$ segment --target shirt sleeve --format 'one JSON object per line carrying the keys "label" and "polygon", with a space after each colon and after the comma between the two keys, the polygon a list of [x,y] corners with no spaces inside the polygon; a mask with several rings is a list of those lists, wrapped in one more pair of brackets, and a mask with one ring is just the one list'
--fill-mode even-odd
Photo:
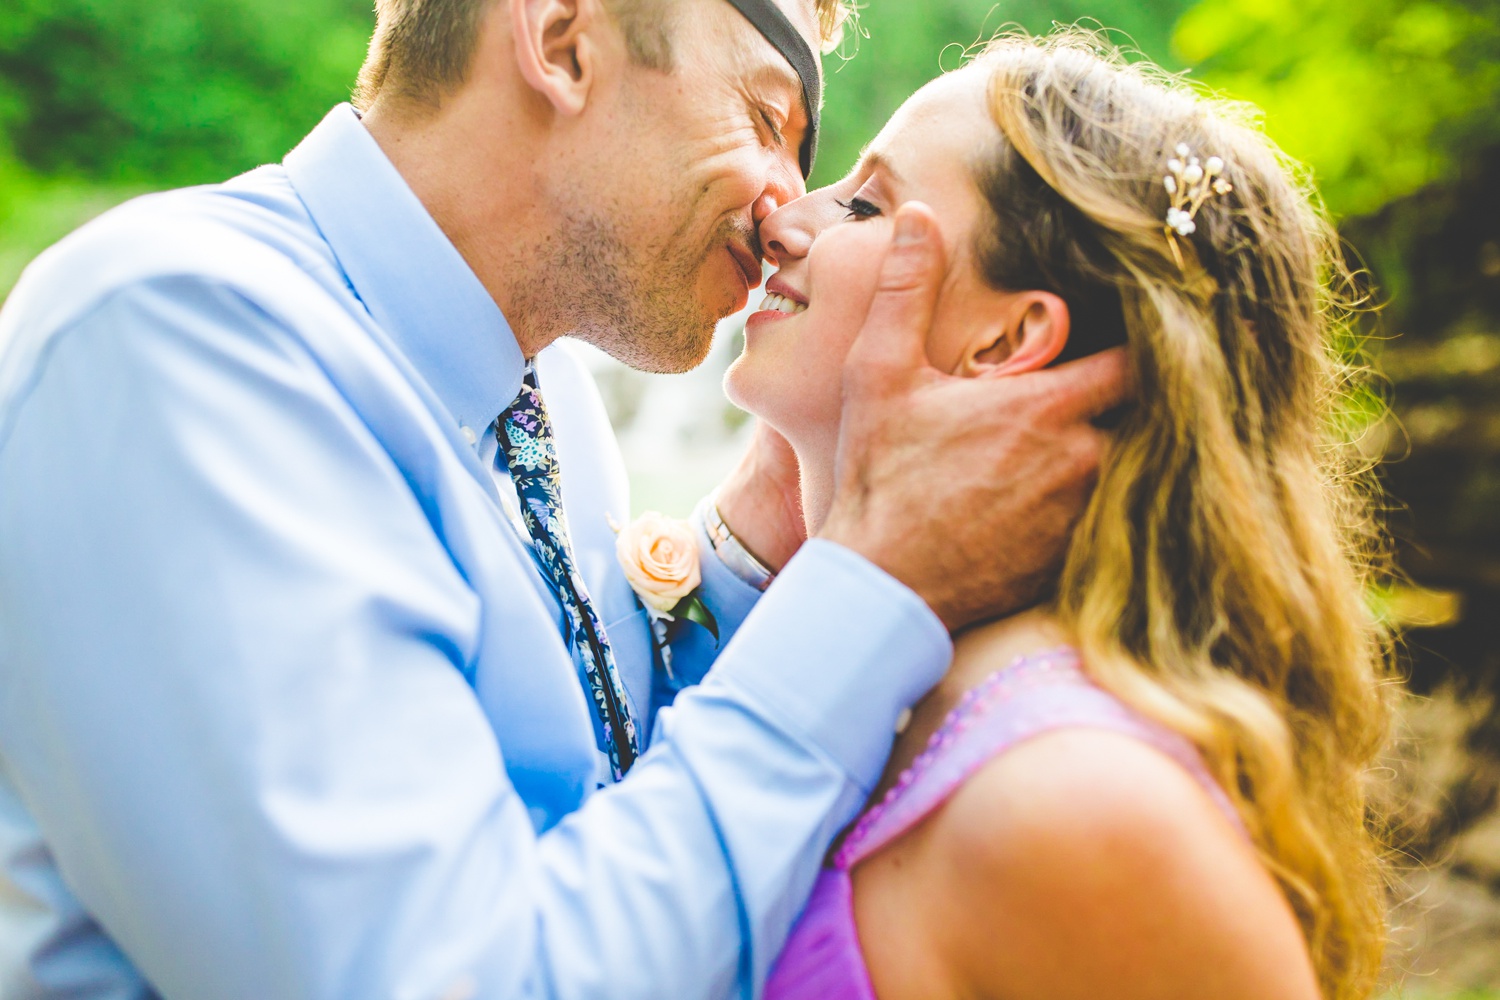
{"label": "shirt sleeve", "polygon": [[531,997],[685,1000],[756,993],[832,838],[863,802],[884,764],[896,715],[938,679],[952,653],[946,632],[915,595],[854,554],[829,543],[811,542],[741,624],[708,679],[660,714],[657,742],[627,778],[539,837],[505,772],[504,754],[460,671],[476,647],[480,602],[440,543],[401,471],[290,329],[240,291],[194,277],[153,279],[121,290],[52,338],[33,379],[0,415],[0,760],[31,811],[69,888],[164,998]]}

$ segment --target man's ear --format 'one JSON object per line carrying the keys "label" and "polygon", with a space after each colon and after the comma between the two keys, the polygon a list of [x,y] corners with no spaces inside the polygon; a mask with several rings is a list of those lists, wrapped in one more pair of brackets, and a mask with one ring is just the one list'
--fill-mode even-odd
{"label": "man's ear", "polygon": [[1066,304],[1058,295],[1040,290],[1006,294],[999,316],[999,326],[989,325],[985,334],[976,338],[960,361],[956,374],[967,377],[1001,374],[1016,374],[1043,369],[1059,356],[1067,344],[1070,328],[1070,314]]}
{"label": "man's ear", "polygon": [[562,115],[577,115],[583,110],[600,67],[601,46],[598,32],[615,29],[598,0],[512,0],[510,7],[516,59],[520,73],[530,86]]}

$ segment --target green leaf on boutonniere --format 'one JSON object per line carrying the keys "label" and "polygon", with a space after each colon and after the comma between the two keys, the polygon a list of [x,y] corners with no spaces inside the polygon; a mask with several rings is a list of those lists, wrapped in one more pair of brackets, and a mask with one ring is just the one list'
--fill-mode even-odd
{"label": "green leaf on boutonniere", "polygon": [[719,631],[716,619],[701,599],[694,593],[685,598],[668,613],[675,618],[681,618],[697,623],[709,631],[717,644],[719,640]]}

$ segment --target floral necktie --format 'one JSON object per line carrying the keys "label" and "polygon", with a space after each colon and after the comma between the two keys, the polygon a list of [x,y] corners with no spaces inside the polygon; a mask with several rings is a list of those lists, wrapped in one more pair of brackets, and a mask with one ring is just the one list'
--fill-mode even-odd
{"label": "floral necktie", "polygon": [[560,596],[575,650],[586,675],[602,734],[601,749],[608,755],[615,781],[620,780],[639,754],[636,727],[609,643],[595,612],[573,558],[561,496],[560,475],[552,431],[539,390],[534,364],[528,361],[519,397],[495,422],[495,431],[520,500],[521,514],[541,560]]}

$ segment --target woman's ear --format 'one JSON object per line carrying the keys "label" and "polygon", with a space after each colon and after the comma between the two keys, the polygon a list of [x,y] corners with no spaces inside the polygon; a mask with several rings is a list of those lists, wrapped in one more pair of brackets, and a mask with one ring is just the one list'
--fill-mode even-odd
{"label": "woman's ear", "polygon": [[956,374],[967,377],[983,375],[1016,374],[1043,369],[1059,356],[1067,344],[1070,327],[1070,315],[1066,304],[1057,294],[1041,291],[1005,293],[999,312],[998,325],[987,325],[985,333],[975,339],[960,361]]}
{"label": "woman's ear", "polygon": [[519,71],[528,84],[562,115],[577,115],[583,110],[598,71],[601,48],[597,33],[613,27],[613,22],[602,14],[599,0],[512,0],[510,7],[515,54]]}

